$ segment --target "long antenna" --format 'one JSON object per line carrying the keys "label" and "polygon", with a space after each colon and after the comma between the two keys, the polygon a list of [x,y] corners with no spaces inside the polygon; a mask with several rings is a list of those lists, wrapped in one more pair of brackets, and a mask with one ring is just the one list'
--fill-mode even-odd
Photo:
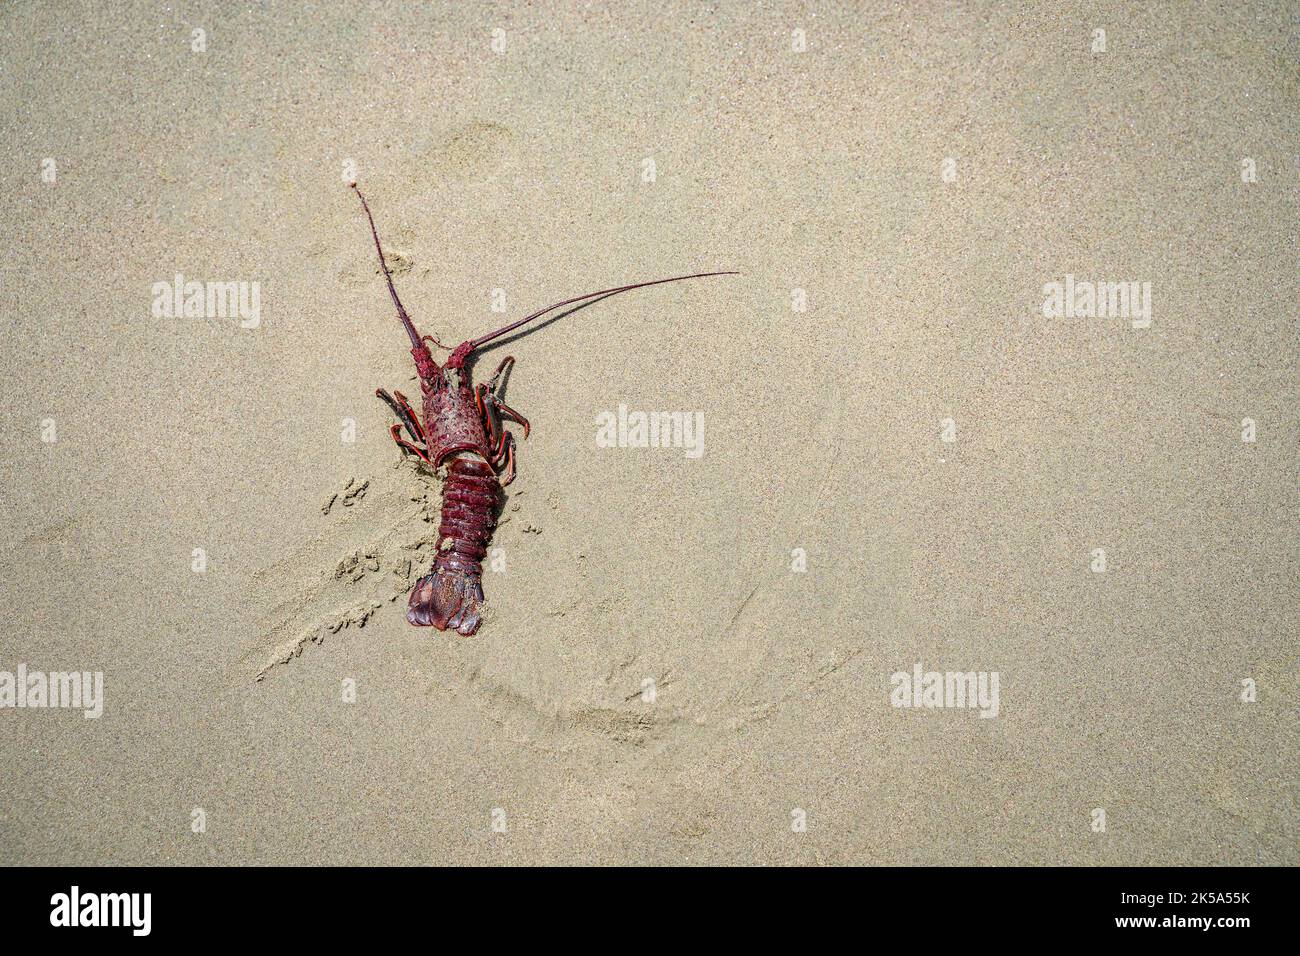
{"label": "long antenna", "polygon": [[385,277],[389,291],[399,317],[405,327],[414,349],[428,350],[423,344],[418,333],[400,301],[392,280],[391,274],[385,260],[382,248],[371,212],[364,197],[355,182],[350,184],[356,192],[367,216],[376,247],[381,267]]}
{"label": "long antenna", "polygon": [[727,275],[739,275],[734,271],[695,274],[638,283],[603,290],[567,299],[544,308],[506,326],[473,340],[469,343],[471,351],[500,336],[508,333],[562,306],[602,296],[615,294],[649,286],[696,278]]}

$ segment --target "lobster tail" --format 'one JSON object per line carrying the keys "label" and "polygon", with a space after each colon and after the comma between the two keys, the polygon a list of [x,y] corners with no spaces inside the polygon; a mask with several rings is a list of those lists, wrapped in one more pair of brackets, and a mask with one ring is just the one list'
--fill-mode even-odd
{"label": "lobster tail", "polygon": [[502,498],[501,487],[491,466],[477,458],[457,456],[450,460],[444,485],[438,551],[432,572],[418,581],[409,599],[407,617],[410,624],[455,630],[464,635],[474,634],[481,621],[481,609],[485,603],[481,583],[481,562],[487,551]]}

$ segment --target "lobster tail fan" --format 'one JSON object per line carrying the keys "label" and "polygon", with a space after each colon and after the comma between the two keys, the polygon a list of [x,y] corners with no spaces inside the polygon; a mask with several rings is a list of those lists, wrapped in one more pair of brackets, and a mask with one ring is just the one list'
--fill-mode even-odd
{"label": "lobster tail fan", "polygon": [[442,630],[454,630],[465,636],[475,634],[481,622],[481,611],[485,603],[479,574],[454,569],[439,569],[420,579],[411,594],[408,605],[407,618],[411,624],[419,626],[432,626]]}

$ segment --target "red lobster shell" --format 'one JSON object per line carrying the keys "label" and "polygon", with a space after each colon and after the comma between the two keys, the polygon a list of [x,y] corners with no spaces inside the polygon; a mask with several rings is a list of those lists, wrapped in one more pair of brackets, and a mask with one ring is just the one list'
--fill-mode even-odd
{"label": "red lobster shell", "polygon": [[[523,426],[525,440],[530,430],[529,422],[503,402],[500,396],[502,378],[513,364],[513,356],[503,359],[489,382],[474,385],[466,362],[477,348],[559,307],[653,285],[707,276],[737,274],[730,272],[701,273],[627,285],[571,298],[547,307],[506,326],[455,347],[442,367],[434,360],[425,341],[444,347],[430,336],[420,337],[396,293],[372,216],[363,196],[356,190],[367,217],[393,304],[408,334],[423,393],[423,415],[419,417],[401,392],[376,391],[401,421],[391,427],[392,437],[404,454],[413,454],[434,468],[445,466],[438,551],[432,570],[417,581],[408,601],[407,619],[409,623],[472,635],[479,627],[485,602],[481,580],[481,563],[487,551],[506,486],[515,476],[515,442],[502,423],[509,421]],[[401,437],[404,426],[410,439]]]}

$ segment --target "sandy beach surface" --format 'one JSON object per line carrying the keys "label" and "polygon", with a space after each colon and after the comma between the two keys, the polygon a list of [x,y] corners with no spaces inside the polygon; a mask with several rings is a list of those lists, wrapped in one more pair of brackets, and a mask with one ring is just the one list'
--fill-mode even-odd
{"label": "sandy beach surface", "polygon": [[[1297,134],[1297,6],[1223,1],[1192,4],[587,4],[7,3],[0,10],[4,501],[0,705],[8,672],[15,706],[0,709],[0,863],[1297,864],[1297,843]],[[408,345],[388,298],[350,175],[370,200],[404,301],[421,330],[454,344],[566,297],[628,282],[723,268],[743,273],[637,291],[584,308],[479,360],[479,377],[514,354],[507,399],[532,421],[484,575],[487,621],[472,638],[407,625],[404,596],[437,547],[438,481],[399,458],[376,387],[419,393]],[[621,408],[704,419],[699,447],[600,447],[597,420]],[[102,673],[102,711],[16,705],[23,673]],[[178,275],[186,282],[246,284],[248,315],[174,315],[157,300]],[[974,707],[926,694],[928,672],[973,674],[998,696]],[[1128,311],[1088,310],[1086,283],[1132,287]]]}

